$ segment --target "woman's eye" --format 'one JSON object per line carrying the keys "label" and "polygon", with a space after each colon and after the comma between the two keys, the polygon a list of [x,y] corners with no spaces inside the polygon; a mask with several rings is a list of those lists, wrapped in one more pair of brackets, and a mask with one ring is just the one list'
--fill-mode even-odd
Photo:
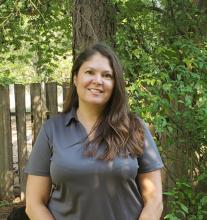
{"label": "woman's eye", "polygon": [[94,73],[91,71],[86,71],[86,73],[90,75]]}
{"label": "woman's eye", "polygon": [[112,78],[112,75],[110,74],[105,74],[104,77],[110,79]]}

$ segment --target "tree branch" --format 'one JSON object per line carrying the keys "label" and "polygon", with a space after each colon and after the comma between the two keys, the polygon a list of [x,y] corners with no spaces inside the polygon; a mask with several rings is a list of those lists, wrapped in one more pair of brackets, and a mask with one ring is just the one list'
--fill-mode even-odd
{"label": "tree branch", "polygon": [[6,23],[10,18],[13,14],[13,13],[12,11],[0,25],[0,27],[4,25],[4,23]]}

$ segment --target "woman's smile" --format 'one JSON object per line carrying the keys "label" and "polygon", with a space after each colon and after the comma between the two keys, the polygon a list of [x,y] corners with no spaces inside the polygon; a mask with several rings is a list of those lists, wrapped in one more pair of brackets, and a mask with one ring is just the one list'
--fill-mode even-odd
{"label": "woman's smile", "polygon": [[94,94],[102,94],[103,92],[103,90],[99,89],[89,88],[88,90]]}

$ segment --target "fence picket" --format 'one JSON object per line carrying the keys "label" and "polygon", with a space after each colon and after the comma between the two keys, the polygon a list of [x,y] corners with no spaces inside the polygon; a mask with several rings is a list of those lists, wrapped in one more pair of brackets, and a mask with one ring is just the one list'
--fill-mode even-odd
{"label": "fence picket", "polygon": [[[69,88],[69,83],[68,82],[65,82],[65,83],[64,82],[62,86],[63,86],[63,106],[65,106],[65,100],[66,100],[67,94]],[[64,107],[63,108],[64,108]]]}
{"label": "fence picket", "polygon": [[57,95],[57,83],[55,82],[51,82],[53,83],[46,83],[46,105],[48,110],[48,114],[51,116],[53,116],[57,114],[58,112]]}
{"label": "fence picket", "polygon": [[10,113],[9,90],[9,86],[0,86],[0,163],[1,161],[0,170],[0,200],[6,198],[4,197],[10,198],[12,197],[13,191],[13,175],[12,154],[12,145],[11,124]]}
{"label": "fence picket", "polygon": [[39,83],[32,83],[30,86],[31,104],[31,109],[32,127],[32,145],[33,145],[36,138],[38,134],[42,124],[42,108],[41,91],[41,84]]}
{"label": "fence picket", "polygon": [[25,96],[25,85],[15,84],[14,89],[15,87],[15,103],[16,121],[17,135],[18,155],[18,162],[19,178],[21,193],[22,201],[24,198],[26,181],[26,176],[24,173],[24,168],[26,163],[27,157],[27,148],[26,125],[26,115]]}

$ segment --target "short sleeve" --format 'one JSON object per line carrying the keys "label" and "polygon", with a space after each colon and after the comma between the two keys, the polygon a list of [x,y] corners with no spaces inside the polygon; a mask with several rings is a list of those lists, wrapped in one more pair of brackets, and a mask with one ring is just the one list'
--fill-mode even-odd
{"label": "short sleeve", "polygon": [[139,157],[138,158],[138,162],[139,166],[138,173],[143,173],[150,172],[155,170],[160,169],[164,166],[158,150],[156,145],[150,132],[148,128],[144,122],[142,122],[144,129],[145,140],[144,141],[144,153]]}
{"label": "short sleeve", "polygon": [[30,175],[45,176],[50,176],[50,164],[52,153],[52,149],[49,143],[49,136],[45,128],[45,123],[41,128],[34,145],[27,164],[25,168],[25,173],[32,174]]}

